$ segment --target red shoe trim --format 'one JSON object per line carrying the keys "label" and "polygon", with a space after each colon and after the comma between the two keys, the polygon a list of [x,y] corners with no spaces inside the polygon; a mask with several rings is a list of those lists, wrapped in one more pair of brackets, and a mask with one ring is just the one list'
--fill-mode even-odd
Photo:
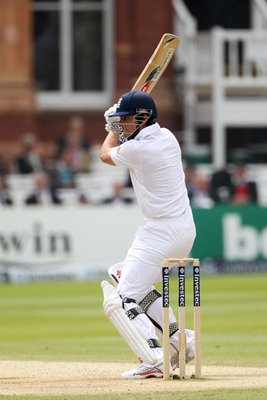
{"label": "red shoe trim", "polygon": [[160,370],[155,368],[153,369],[152,370],[141,373],[137,373],[136,375],[143,376],[149,375],[157,373],[159,373],[163,375],[163,372]]}

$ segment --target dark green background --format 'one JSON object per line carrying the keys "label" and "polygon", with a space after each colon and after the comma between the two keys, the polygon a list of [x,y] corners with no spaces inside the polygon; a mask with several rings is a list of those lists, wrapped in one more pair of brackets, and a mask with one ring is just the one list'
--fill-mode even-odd
{"label": "dark green background", "polygon": [[[197,230],[197,235],[192,252],[192,257],[198,257],[201,259],[209,258],[221,259],[225,259],[224,249],[223,226],[223,218],[228,214],[237,214],[240,216],[242,225],[248,225],[254,227],[259,234],[264,228],[267,228],[267,207],[249,206],[221,206],[217,206],[209,209],[197,208],[193,208],[193,212]],[[259,254],[258,259],[263,259],[263,256]]]}

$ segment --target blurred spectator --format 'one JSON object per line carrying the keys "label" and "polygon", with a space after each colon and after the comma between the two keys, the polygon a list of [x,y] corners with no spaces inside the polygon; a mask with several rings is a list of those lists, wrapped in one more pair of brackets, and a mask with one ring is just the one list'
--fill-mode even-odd
{"label": "blurred spectator", "polygon": [[232,175],[233,185],[234,183],[233,198],[233,203],[238,204],[247,204],[252,203],[256,204],[258,201],[258,196],[256,183],[252,181],[248,181],[246,174],[246,169],[244,163],[240,163],[235,165]]}
{"label": "blurred spectator", "polygon": [[8,191],[7,191],[5,179],[3,175],[0,175],[0,206],[8,206],[13,205],[13,201],[9,195]]}
{"label": "blurred spectator", "polygon": [[191,195],[191,205],[194,206],[200,207],[207,208],[211,207],[214,203],[210,196],[209,189],[209,179],[205,176],[197,172],[194,176],[192,184],[193,184]]}
{"label": "blurred spectator", "polygon": [[81,193],[78,196],[78,204],[85,205],[91,204],[90,203],[90,202],[88,198],[85,194]]}
{"label": "blurred spectator", "polygon": [[191,164],[186,164],[184,167],[185,178],[185,182],[188,194],[188,196],[190,200],[192,199],[195,188],[195,178],[196,174],[195,167]]}
{"label": "blurred spectator", "polygon": [[50,177],[51,185],[54,188],[75,188],[75,175],[74,170],[71,164],[71,149],[68,147],[64,147],[59,154],[58,159],[49,161],[47,169]]}
{"label": "blurred spectator", "polygon": [[63,149],[68,148],[70,153],[70,164],[74,171],[75,172],[88,172],[90,169],[91,159],[91,155],[90,151],[91,145],[89,140],[85,138],[85,134],[84,131],[85,127],[83,119],[77,116],[71,118],[69,122],[69,126],[66,134],[59,139],[57,146],[56,157],[61,153]]}
{"label": "blurred spectator", "polygon": [[22,151],[20,155],[15,159],[14,164],[14,172],[22,174],[30,174],[34,172],[44,171],[44,161],[41,155],[39,145],[39,141],[34,133],[28,133],[23,136],[22,141]]}
{"label": "blurred spectator", "polygon": [[128,197],[124,195],[123,190],[124,192],[124,185],[120,182],[114,182],[113,187],[113,196],[105,199],[102,202],[102,204],[115,204],[113,205],[120,204],[128,204],[133,203],[133,198]]}
{"label": "blurred spectator", "polygon": [[39,172],[41,173],[36,173],[34,177],[35,187],[34,193],[33,193],[28,197],[26,198],[25,203],[27,205],[42,205],[47,206],[55,204],[61,204],[61,203],[60,199],[56,196],[55,192],[50,186],[50,182],[47,174],[43,172]]}
{"label": "blurred spectator", "polygon": [[216,171],[212,174],[210,182],[210,196],[212,200],[216,203],[220,203],[225,204],[231,203],[232,201],[234,186],[231,178],[231,174],[225,169],[224,169]]}
{"label": "blurred spectator", "polygon": [[0,175],[4,175],[8,173],[9,172],[8,163],[4,156],[2,155],[4,154],[0,154]]}

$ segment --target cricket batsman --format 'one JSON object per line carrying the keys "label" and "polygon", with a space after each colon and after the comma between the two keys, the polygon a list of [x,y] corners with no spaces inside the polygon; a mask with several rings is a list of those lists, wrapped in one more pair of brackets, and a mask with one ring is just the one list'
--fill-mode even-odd
{"label": "cricket batsman", "polygon": [[[195,225],[186,189],[180,147],[176,138],[168,129],[161,127],[157,121],[157,107],[152,97],[147,92],[131,91],[122,96],[116,104],[105,112],[107,136],[102,145],[100,156],[102,162],[115,166],[128,167],[138,204],[145,218],[144,225],[139,228],[123,262],[110,268],[110,274],[116,282],[116,287],[103,280],[102,285],[104,296],[104,312],[139,359],[141,363],[132,370],[122,373],[122,377],[128,379],[163,378],[163,351],[160,344],[162,332],[162,304],[161,293],[154,288],[155,283],[161,279],[161,270],[163,258],[183,258],[187,256],[193,245],[196,234]],[[178,352],[177,348],[179,327],[170,308],[170,333],[171,355],[170,364],[171,376],[178,365]],[[186,329],[186,358],[187,362],[194,358],[194,332]]]}

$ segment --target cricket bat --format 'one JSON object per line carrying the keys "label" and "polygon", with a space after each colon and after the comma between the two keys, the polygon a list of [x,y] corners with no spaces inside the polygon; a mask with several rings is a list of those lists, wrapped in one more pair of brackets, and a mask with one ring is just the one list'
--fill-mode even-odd
{"label": "cricket bat", "polygon": [[149,95],[157,83],[170,62],[179,44],[180,40],[178,36],[169,33],[165,33],[162,37],[155,50],[142,72],[138,78],[132,89],[132,90],[139,91],[147,92]]}

